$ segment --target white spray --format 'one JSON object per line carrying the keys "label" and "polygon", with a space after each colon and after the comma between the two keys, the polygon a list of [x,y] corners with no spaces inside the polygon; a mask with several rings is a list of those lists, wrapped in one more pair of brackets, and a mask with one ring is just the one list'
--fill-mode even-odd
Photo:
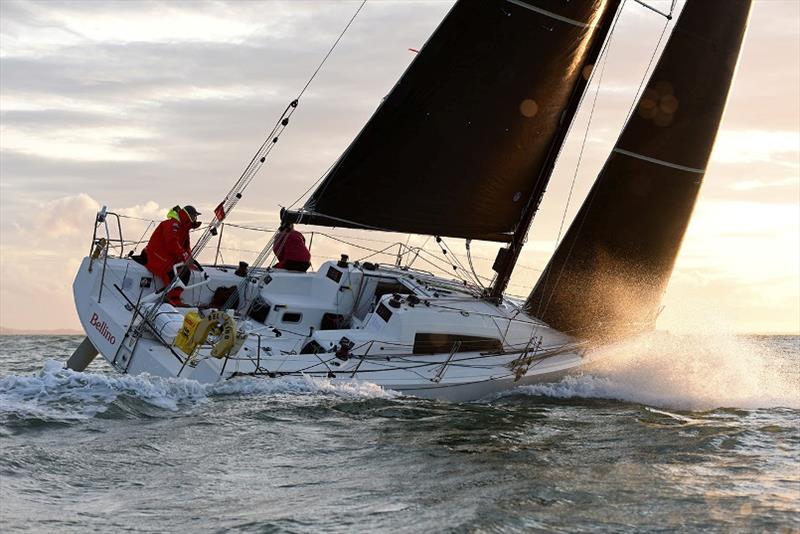
{"label": "white spray", "polygon": [[786,341],[784,349],[778,346],[774,338],[743,337],[725,333],[672,334],[665,332],[653,332],[633,340],[600,350],[590,355],[593,361],[583,375],[569,377],[556,384],[522,388],[527,394],[560,397],[606,398],[640,403],[667,408],[698,410],[728,407],[750,409],[776,407],[800,408],[800,352],[797,337]]}

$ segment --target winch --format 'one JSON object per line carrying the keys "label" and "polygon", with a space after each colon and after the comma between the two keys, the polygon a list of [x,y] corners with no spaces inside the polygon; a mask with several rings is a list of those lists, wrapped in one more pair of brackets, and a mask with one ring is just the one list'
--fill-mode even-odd
{"label": "winch", "polygon": [[198,346],[204,343],[209,335],[216,336],[217,340],[212,347],[211,355],[217,358],[227,357],[242,344],[237,342],[237,334],[236,323],[231,316],[221,310],[213,310],[207,316],[203,316],[199,311],[188,312],[185,316],[183,324],[175,339],[174,345],[188,355],[192,356]]}

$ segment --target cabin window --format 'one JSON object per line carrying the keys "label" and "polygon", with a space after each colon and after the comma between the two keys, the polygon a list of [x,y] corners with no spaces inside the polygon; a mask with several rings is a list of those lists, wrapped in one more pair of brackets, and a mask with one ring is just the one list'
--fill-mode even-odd
{"label": "cabin window", "polygon": [[317,341],[313,340],[308,343],[301,349],[300,354],[318,354],[327,352]]}
{"label": "cabin window", "polygon": [[[425,354],[450,353],[455,347],[457,352],[493,352],[502,350],[502,344],[499,339],[477,336],[473,336],[458,334],[424,333],[416,333],[413,350],[413,354]],[[460,345],[456,346],[460,341]]]}
{"label": "cabin window", "polygon": [[287,323],[297,323],[301,322],[302,318],[302,314],[294,312],[285,312],[282,316],[282,322]]}
{"label": "cabin window", "polygon": [[[354,307],[353,316],[363,321],[368,313],[375,311],[382,296],[388,294],[414,294],[414,292],[397,279],[385,277],[377,277],[369,275],[365,275],[362,287],[357,297]],[[388,321],[388,317],[381,315],[384,320]]]}
{"label": "cabin window", "polygon": [[340,271],[331,266],[330,266],[326,274],[327,278],[328,278],[337,283],[339,283],[342,277],[342,271]]}
{"label": "cabin window", "polygon": [[412,294],[414,293],[399,281],[394,279],[388,280],[379,280],[376,287],[374,296],[376,300],[379,300],[381,296],[388,294]]}
{"label": "cabin window", "polygon": [[376,312],[385,322],[389,321],[392,315],[392,313],[382,302],[377,309]]}

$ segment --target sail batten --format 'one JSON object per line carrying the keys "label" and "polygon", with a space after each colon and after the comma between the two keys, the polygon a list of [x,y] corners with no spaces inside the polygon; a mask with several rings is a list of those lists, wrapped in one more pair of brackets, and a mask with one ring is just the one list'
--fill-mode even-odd
{"label": "sail batten", "polygon": [[571,117],[565,115],[577,84],[586,83],[587,63],[594,41],[603,38],[596,29],[599,18],[616,7],[619,0],[484,0],[457,2],[358,136],[299,211],[287,213],[288,218],[311,224],[370,228],[396,232],[433,235],[502,242],[509,242],[533,193],[550,177],[540,172],[548,159],[556,134]]}
{"label": "sail batten", "polygon": [[721,120],[750,11],[751,0],[688,0],[637,105],[591,190],[525,304],[526,312],[565,332],[584,338],[617,338],[653,326],[695,204]]}
{"label": "sail batten", "polygon": [[590,24],[574,20],[557,14],[520,0],[505,0],[507,2],[544,15],[555,20],[568,23],[582,28],[586,28],[590,26]]}
{"label": "sail batten", "polygon": [[626,150],[617,147],[612,150],[614,152],[632,157],[655,164],[689,172],[701,174],[705,174],[705,169],[698,169],[682,165],[661,160]]}

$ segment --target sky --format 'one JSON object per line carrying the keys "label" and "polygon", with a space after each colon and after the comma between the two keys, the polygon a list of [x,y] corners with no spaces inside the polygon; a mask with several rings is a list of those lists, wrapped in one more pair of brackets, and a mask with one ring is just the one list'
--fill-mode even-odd
{"label": "sky", "polygon": [[[223,198],[287,104],[296,96],[361,2],[305,1],[286,2],[76,1],[0,1],[0,326],[27,329],[79,328],[70,286],[78,265],[89,249],[95,212],[103,205],[124,216],[124,237],[135,241],[148,234],[146,219],[160,220],[174,204],[193,204],[207,214]],[[676,331],[718,328],[741,333],[800,332],[800,3],[796,0],[755,0],[744,48],[702,191],[665,298],[658,327]],[[452,5],[451,1],[371,1],[367,3],[303,97],[279,144],[230,219],[232,223],[274,228],[280,207],[293,204],[323,173],[359,131],[415,55]],[[570,222],[614,143],[667,20],[628,0],[609,47],[601,82],[592,84],[565,147],[509,288],[511,293],[526,295],[555,247],[561,221]],[[345,252],[355,259],[371,253],[352,244],[377,250],[399,241],[438,250],[426,237],[312,228],[314,265]],[[268,239],[264,233],[227,227],[219,258],[228,263],[252,259]],[[472,244],[477,271],[488,275],[498,244]],[[447,242],[456,254],[464,254],[463,240]],[[203,259],[213,261],[217,251],[212,244]],[[668,10],[670,2],[652,0],[650,4]],[[376,256],[377,261],[392,262],[392,257]]]}

